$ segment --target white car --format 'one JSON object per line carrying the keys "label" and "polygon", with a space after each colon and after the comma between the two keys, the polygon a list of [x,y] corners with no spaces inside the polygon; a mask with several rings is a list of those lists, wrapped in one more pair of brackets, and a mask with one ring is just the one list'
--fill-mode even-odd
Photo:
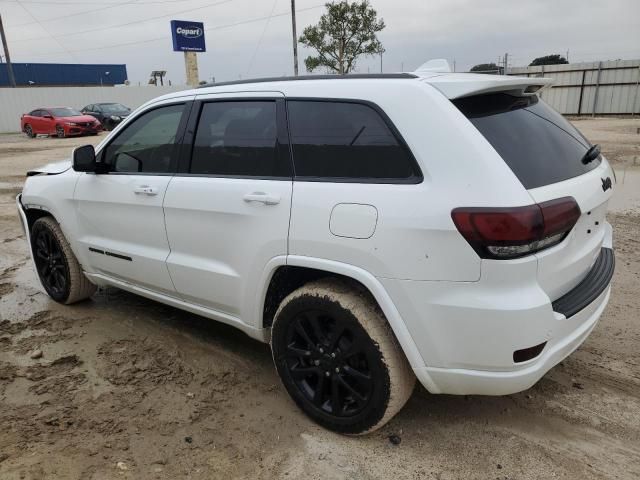
{"label": "white car", "polygon": [[605,218],[614,175],[606,159],[574,127],[537,97],[548,79],[450,73],[436,69],[409,74],[359,75],[232,82],[162,96],[137,109],[97,146],[77,147],[70,161],[31,171],[17,203],[41,283],[53,299],[66,305],[92,296],[97,286],[110,285],[237,327],[252,337],[271,344],[275,364],[286,390],[303,411],[326,428],[349,434],[367,433],[387,423],[406,403],[417,379],[431,393],[501,395],[526,390],[583,342],[595,326],[608,301],[614,266],[611,227]]}

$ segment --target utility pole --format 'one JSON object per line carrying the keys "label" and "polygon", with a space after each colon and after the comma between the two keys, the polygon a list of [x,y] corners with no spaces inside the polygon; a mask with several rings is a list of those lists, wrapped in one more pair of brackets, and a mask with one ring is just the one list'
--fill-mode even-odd
{"label": "utility pole", "polygon": [[380,55],[380,73],[383,73],[383,53],[381,50]]}
{"label": "utility pole", "polygon": [[11,63],[9,51],[6,38],[3,24],[1,14],[0,16],[0,35],[2,42],[4,50],[7,67],[9,82],[12,87],[16,87],[16,83]]}
{"label": "utility pole", "polygon": [[294,72],[294,76],[298,76],[298,63],[297,44],[296,21],[295,4],[295,0],[291,0],[291,10],[292,24],[293,46]]}
{"label": "utility pole", "polygon": [[508,53],[505,53],[504,56],[504,69],[503,74],[506,75],[507,75],[508,61]]}

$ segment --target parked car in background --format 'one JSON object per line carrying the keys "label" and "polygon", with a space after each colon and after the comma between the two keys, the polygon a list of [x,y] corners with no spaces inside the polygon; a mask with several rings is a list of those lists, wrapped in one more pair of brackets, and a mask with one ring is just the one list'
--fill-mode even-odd
{"label": "parked car in background", "polygon": [[131,109],[119,103],[98,103],[85,106],[82,110],[82,114],[91,115],[101,122],[105,130],[111,130],[131,113]]}
{"label": "parked car in background", "polygon": [[102,124],[95,118],[88,115],[84,115],[73,108],[65,107],[54,107],[50,108],[39,108],[21,116],[21,130],[28,136],[33,139],[37,134],[55,135],[61,138],[69,136],[84,135],[95,135],[102,130]]}

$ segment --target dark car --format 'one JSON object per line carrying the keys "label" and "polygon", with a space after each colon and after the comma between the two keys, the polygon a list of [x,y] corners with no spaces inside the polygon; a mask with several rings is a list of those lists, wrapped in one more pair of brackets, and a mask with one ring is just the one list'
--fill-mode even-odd
{"label": "dark car", "polygon": [[82,110],[82,114],[90,115],[99,120],[102,124],[105,130],[111,130],[119,123],[130,114],[131,109],[119,103],[98,103],[85,106]]}

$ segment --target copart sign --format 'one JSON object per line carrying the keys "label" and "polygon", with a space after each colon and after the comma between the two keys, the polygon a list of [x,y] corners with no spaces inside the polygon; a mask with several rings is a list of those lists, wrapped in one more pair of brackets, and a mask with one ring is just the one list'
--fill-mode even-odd
{"label": "copart sign", "polygon": [[173,51],[185,51],[202,52],[206,51],[204,30],[203,23],[189,21],[173,20],[170,22],[171,26],[173,45]]}

